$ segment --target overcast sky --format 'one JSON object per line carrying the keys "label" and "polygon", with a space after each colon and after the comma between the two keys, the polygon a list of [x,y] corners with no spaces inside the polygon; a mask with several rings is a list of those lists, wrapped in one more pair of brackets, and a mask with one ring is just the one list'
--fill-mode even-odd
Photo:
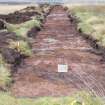
{"label": "overcast sky", "polygon": [[0,0],[2,2],[14,1],[22,2],[23,1],[34,1],[32,0]]}
{"label": "overcast sky", "polygon": [[0,2],[6,2],[13,1],[20,2],[24,1],[24,2],[28,1],[32,2],[39,1],[50,1],[50,2],[54,1],[58,1],[61,2],[59,1],[70,2],[105,2],[105,0],[0,0]]}

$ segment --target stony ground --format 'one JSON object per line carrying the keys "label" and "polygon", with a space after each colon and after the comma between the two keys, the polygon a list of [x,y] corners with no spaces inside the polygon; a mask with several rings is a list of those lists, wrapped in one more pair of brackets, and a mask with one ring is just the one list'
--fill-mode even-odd
{"label": "stony ground", "polygon": [[[21,66],[14,75],[14,82],[11,88],[12,93],[16,96],[21,97],[28,97],[49,96],[65,96],[70,95],[75,92],[79,90],[88,90],[93,92],[98,95],[103,96],[105,95],[105,62],[103,61],[103,57],[100,55],[95,55],[94,50],[91,46],[89,42],[84,39],[76,29],[76,25],[75,22],[71,22],[66,11],[60,6],[55,6],[51,11],[51,13],[47,16],[46,21],[43,26],[43,28],[37,35],[33,43],[33,49],[34,53],[32,57],[25,59],[24,64],[21,65]],[[67,73],[59,73],[57,72],[57,68],[58,64],[66,64],[70,67]]]}

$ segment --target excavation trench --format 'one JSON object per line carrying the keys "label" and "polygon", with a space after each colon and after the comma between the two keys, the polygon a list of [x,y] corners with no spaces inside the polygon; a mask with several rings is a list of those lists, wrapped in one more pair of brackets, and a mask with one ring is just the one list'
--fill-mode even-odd
{"label": "excavation trench", "polygon": [[[19,97],[32,97],[53,96],[68,96],[75,92],[82,90],[85,90],[90,91],[97,95],[101,96],[105,96],[105,66],[105,61],[104,63],[103,58],[101,55],[97,55],[92,51],[94,50],[89,43],[89,42],[84,39],[76,29],[76,25],[75,22],[71,22],[69,17],[67,13],[62,6],[55,6],[51,11],[51,13],[46,17],[46,21],[43,26],[43,29],[39,32],[38,33],[32,45],[33,51],[34,52],[33,56],[24,60],[24,62],[14,75],[14,82],[11,87],[12,94]],[[69,68],[67,73],[58,73],[57,68],[58,64],[66,64],[70,67]]]}

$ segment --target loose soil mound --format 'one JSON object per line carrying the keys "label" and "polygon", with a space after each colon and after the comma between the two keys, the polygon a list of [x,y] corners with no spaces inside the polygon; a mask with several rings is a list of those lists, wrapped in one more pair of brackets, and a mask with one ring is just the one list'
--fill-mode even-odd
{"label": "loose soil mound", "polygon": [[[20,11],[16,11],[16,12],[5,15],[0,14],[2,15],[0,15],[0,19],[6,20],[5,21],[13,24],[17,24],[22,23],[31,19],[32,19],[33,15],[35,18],[35,16],[39,16],[43,13],[45,17],[47,14],[47,12],[45,11],[43,11],[44,5],[37,7],[28,7],[21,10]],[[0,29],[4,29],[5,28],[3,23],[4,22],[0,21]]]}

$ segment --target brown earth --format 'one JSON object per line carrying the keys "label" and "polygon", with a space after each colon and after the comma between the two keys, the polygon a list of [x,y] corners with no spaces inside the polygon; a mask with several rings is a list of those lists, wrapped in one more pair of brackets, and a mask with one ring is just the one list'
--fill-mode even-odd
{"label": "brown earth", "polygon": [[[39,5],[39,7],[35,7],[33,6],[24,8],[24,9],[11,13],[7,14],[3,15],[5,14],[0,14],[0,19],[2,19],[9,23],[15,24],[19,24],[27,21],[31,19],[32,19],[33,15],[34,17],[37,16],[41,16],[43,13],[44,16],[48,16],[46,15],[50,12],[48,11],[44,11],[43,7],[44,8],[46,8],[50,6],[48,5]],[[0,22],[0,29],[5,29],[4,23],[1,21]]]}
{"label": "brown earth", "polygon": [[[12,49],[7,46],[9,45],[9,40],[18,40],[16,39],[16,35],[14,33],[6,32],[5,30],[4,32],[0,32],[0,52],[3,56],[7,63],[16,65],[17,63],[17,61],[20,62],[20,58],[22,57],[19,52],[16,51],[14,49]],[[19,61],[18,60],[19,60]]]}
{"label": "brown earth", "polygon": [[[20,13],[18,10],[17,12],[8,14],[6,15],[2,15],[1,13],[0,18],[1,19],[2,19],[8,22],[13,24],[17,24],[27,21],[31,19],[30,17],[36,15],[36,13],[34,12],[28,12]],[[4,23],[1,21],[0,22],[0,29],[5,29]]]}
{"label": "brown earth", "polygon": [[[103,57],[94,53],[94,49],[93,48],[88,41],[86,41],[76,29],[76,25],[74,21],[69,21],[73,19],[68,17],[68,15],[64,8],[60,6],[55,6],[51,11],[51,13],[47,16],[46,21],[43,28],[37,35],[34,41],[32,46],[33,46],[34,55],[31,57],[24,60],[24,64],[20,67],[14,75],[14,82],[11,87],[12,94],[19,97],[26,97],[57,96],[67,96],[79,90],[87,90],[101,96],[105,96],[105,62],[103,61]],[[58,73],[57,70],[57,65],[59,64],[68,64],[69,68],[68,72],[66,73]]]}
{"label": "brown earth", "polygon": [[[0,52],[3,56],[7,62],[7,63],[12,64],[13,64],[13,66],[20,64],[22,59],[24,58],[24,55],[22,55],[18,52],[13,49],[8,48],[8,47],[10,40],[18,40],[20,39],[16,37],[15,33],[8,32],[8,31],[2,29],[5,29],[5,25],[4,25],[3,21],[0,21]],[[16,12],[5,15],[0,14],[0,19],[2,19],[8,22],[13,24],[17,24],[22,23],[31,19],[32,16],[39,16],[42,14],[38,13],[38,11],[39,13],[38,8],[36,12],[36,9],[37,7],[35,7],[31,6],[33,7],[28,7],[21,10],[17,11]],[[35,27],[33,27],[27,34],[28,37],[35,37],[38,31],[40,31],[40,29]],[[41,5],[39,6],[40,12],[41,10],[43,14],[45,17],[47,14],[48,13],[42,11],[43,10],[44,6],[48,6],[46,5]]]}

